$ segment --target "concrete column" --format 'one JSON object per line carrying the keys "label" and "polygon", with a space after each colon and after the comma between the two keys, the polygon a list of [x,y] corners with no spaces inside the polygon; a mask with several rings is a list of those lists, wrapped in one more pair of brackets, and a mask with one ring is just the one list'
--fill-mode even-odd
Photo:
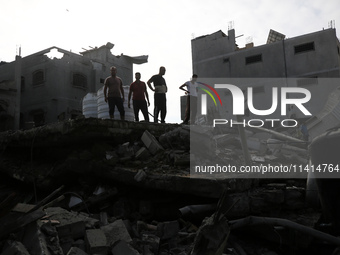
{"label": "concrete column", "polygon": [[22,63],[22,57],[17,55],[15,61],[15,77],[16,95],[15,114],[14,119],[15,117],[14,124],[14,130],[19,130],[20,126],[20,119],[21,95],[21,81]]}

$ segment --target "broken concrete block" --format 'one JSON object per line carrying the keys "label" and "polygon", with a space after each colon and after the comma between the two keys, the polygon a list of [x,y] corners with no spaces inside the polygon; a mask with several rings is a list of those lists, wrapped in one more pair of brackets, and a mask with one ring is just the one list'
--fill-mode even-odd
{"label": "broken concrete block", "polygon": [[128,243],[131,243],[132,241],[131,237],[123,221],[124,220],[116,220],[116,221],[106,226],[102,226],[101,229],[105,235],[106,237],[108,246],[112,247],[116,241],[122,240]]}
{"label": "broken concrete block", "polygon": [[23,244],[26,248],[30,254],[50,254],[48,250],[46,239],[45,235],[42,233],[40,227],[37,222],[33,222],[26,226],[25,230],[25,234],[23,238]]}
{"label": "broken concrete block", "polygon": [[150,153],[154,155],[158,153],[159,151],[164,150],[163,148],[157,140],[150,132],[146,130],[143,134],[141,138],[142,141],[146,147],[150,152]]}
{"label": "broken concrete block", "polygon": [[144,147],[141,148],[137,151],[135,155],[136,159],[144,160],[148,158],[150,156],[150,152]]}
{"label": "broken concrete block", "polygon": [[84,251],[86,250],[86,248],[85,241],[82,239],[78,239],[78,240],[73,242],[72,245],[72,247],[75,247]]}
{"label": "broken concrete block", "polygon": [[108,225],[108,217],[107,212],[100,212],[100,221],[102,226]]}
{"label": "broken concrete block", "polygon": [[157,225],[157,236],[161,238],[161,240],[169,239],[175,237],[177,234],[178,236],[179,229],[179,225],[178,221],[171,221],[169,222],[162,222]]}
{"label": "broken concrete block", "polygon": [[73,247],[68,251],[67,255],[87,255],[89,254],[84,251],[76,247]]}
{"label": "broken concrete block", "polygon": [[58,232],[59,238],[70,237],[74,239],[78,239],[83,237],[85,233],[85,227],[94,228],[99,225],[99,220],[93,219],[84,214],[80,213],[70,212],[66,210],[59,207],[46,208],[46,213],[50,216],[49,219],[53,220],[57,220],[61,223],[56,226]]}
{"label": "broken concrete block", "polygon": [[142,170],[138,170],[137,174],[134,176],[134,180],[138,182],[140,182],[144,180],[146,178],[147,174]]}
{"label": "broken concrete block", "polygon": [[43,224],[40,226],[40,230],[45,234],[45,237],[48,249],[53,251],[53,255],[61,255],[64,253],[62,247],[61,247],[59,238],[58,233],[55,226],[54,227],[50,221],[46,223],[39,222],[41,223],[38,224]]}
{"label": "broken concrete block", "polygon": [[[142,239],[143,244],[145,248],[150,248],[151,252],[155,253],[153,254],[158,254],[159,247],[160,243],[160,238],[158,236],[151,234],[143,234]],[[144,255],[144,252],[143,253]]]}
{"label": "broken concrete block", "polygon": [[128,244],[124,241],[117,241],[111,251],[112,253],[112,255],[123,255],[121,254],[128,255],[139,255],[140,253],[136,250],[134,249]]}
{"label": "broken concrete block", "polygon": [[107,240],[105,235],[103,231],[100,229],[88,229],[90,230],[86,230],[85,240],[86,244],[86,249],[89,254],[101,254],[106,255],[108,252]]}
{"label": "broken concrete block", "polygon": [[12,254],[21,255],[30,255],[26,248],[21,242],[9,240],[5,245],[1,253],[3,255],[14,255]]}

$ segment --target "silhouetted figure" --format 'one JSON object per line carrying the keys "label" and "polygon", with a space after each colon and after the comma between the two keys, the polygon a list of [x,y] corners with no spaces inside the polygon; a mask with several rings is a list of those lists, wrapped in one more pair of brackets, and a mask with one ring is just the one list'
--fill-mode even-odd
{"label": "silhouetted figure", "polygon": [[[160,112],[161,118],[161,123],[165,123],[165,119],[167,111],[166,106],[166,98],[167,86],[165,80],[163,76],[165,73],[166,69],[162,66],[159,70],[159,74],[153,76],[149,79],[147,83],[150,89],[155,92],[154,95],[154,122],[157,123],[158,121],[158,116]],[[154,86],[154,89],[151,85],[152,82]]]}
{"label": "silhouetted figure", "polygon": [[119,113],[120,111],[120,116],[121,120],[125,120],[125,112],[123,104],[124,100],[124,92],[121,78],[117,76],[116,77],[117,71],[117,70],[115,66],[110,67],[111,75],[105,79],[104,86],[104,92],[105,102],[108,102],[109,108],[109,114],[111,119],[115,118],[114,117],[115,106],[117,106]]}
{"label": "silhouetted figure", "polygon": [[[128,97],[128,106],[130,109],[130,104],[131,94],[133,95],[132,97],[134,113],[135,117],[135,121],[139,121],[139,111],[140,109],[142,113],[146,122],[149,122],[148,109],[147,109],[150,104],[147,90],[145,82],[144,82],[140,80],[141,76],[141,75],[138,71],[135,75],[136,81],[131,84],[130,87]],[[147,99],[147,103],[145,99],[145,97]]]}

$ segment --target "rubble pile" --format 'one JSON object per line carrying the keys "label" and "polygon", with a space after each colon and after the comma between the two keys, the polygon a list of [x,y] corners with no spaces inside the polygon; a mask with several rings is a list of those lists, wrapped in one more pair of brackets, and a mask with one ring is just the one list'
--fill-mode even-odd
{"label": "rubble pile", "polygon": [[[320,210],[306,206],[306,179],[292,179],[190,178],[190,164],[193,160],[190,149],[190,126],[185,126],[86,119],[38,129],[0,135],[2,154],[0,162],[1,181],[0,188],[0,246],[1,254],[109,254],[226,254],[230,255],[257,254],[320,254],[320,250],[328,252],[322,254],[331,254],[338,244],[336,239],[314,229],[320,220]],[[308,162],[308,153],[304,143],[282,139],[282,135],[261,130],[247,130],[247,141],[253,165],[268,162],[275,164],[297,163],[302,164]],[[205,145],[213,149],[219,159],[235,165],[244,165],[244,156],[236,130],[223,131],[206,129],[205,132],[210,143]]]}

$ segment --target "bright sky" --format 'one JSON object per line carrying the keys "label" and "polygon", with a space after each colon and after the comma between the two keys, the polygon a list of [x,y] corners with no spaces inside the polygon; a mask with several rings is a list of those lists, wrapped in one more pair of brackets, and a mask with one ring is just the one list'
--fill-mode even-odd
{"label": "bright sky", "polygon": [[141,72],[143,81],[147,81],[152,75],[157,73],[161,65],[165,66],[167,71],[164,77],[167,82],[169,90],[167,97],[168,114],[165,121],[174,123],[180,121],[180,96],[184,94],[177,88],[190,78],[192,74],[191,43],[192,38],[213,33],[220,30],[226,33],[232,21],[237,36],[244,35],[237,39],[238,46],[243,47],[249,39],[257,46],[265,44],[268,36],[269,30],[273,29],[284,34],[289,38],[328,28],[330,21],[335,21],[335,28],[340,20],[340,0],[279,0],[176,0],[125,0],[121,1],[113,0],[82,1],[76,0],[61,0],[57,1],[43,0],[0,0],[0,61],[10,62],[14,60],[20,46],[23,57],[50,47],[55,46],[78,53],[91,47],[99,47],[109,42],[116,44],[111,53],[118,55],[122,53],[130,56],[149,55],[148,63],[134,66],[134,72]]}

